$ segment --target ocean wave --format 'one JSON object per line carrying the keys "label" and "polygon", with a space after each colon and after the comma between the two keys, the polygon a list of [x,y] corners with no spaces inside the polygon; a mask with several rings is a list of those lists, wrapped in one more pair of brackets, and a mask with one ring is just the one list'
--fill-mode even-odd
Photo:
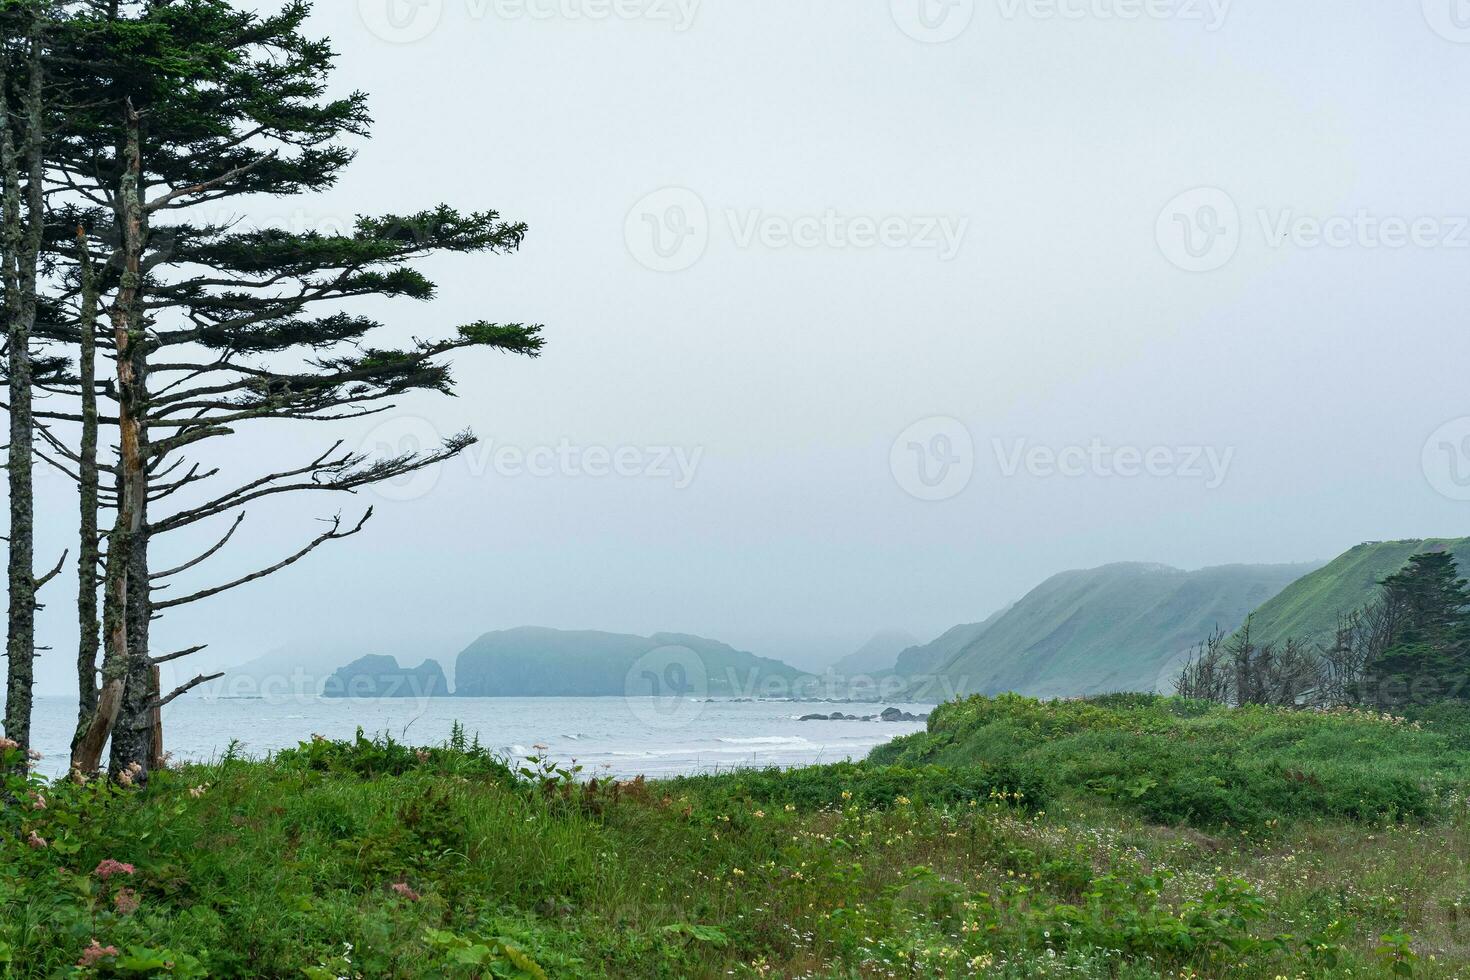
{"label": "ocean wave", "polygon": [[763,736],[745,738],[721,737],[716,740],[721,743],[736,745],[799,745],[808,744],[808,739],[798,736]]}

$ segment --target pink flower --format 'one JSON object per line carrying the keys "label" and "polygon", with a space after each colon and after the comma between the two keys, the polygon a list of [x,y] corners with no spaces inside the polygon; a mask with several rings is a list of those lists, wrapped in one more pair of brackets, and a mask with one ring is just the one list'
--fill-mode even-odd
{"label": "pink flower", "polygon": [[138,909],[140,901],[136,892],[129,888],[121,888],[115,896],[114,905],[120,915],[130,915]]}
{"label": "pink flower", "polygon": [[45,810],[47,806],[47,802],[44,796],[40,792],[32,794],[32,804],[31,808],[36,811]]}
{"label": "pink flower", "polygon": [[430,761],[431,757],[427,751],[421,750],[416,750],[416,757],[421,764],[426,764]]}
{"label": "pink flower", "polygon": [[19,743],[14,740],[7,737],[0,736],[0,751],[6,751],[20,748],[19,747]]}
{"label": "pink flower", "polygon": [[115,957],[121,954],[118,948],[110,945],[103,948],[94,937],[91,943],[83,952],[77,966],[83,968],[93,967],[101,960],[107,957]]}
{"label": "pink flower", "polygon": [[404,882],[395,882],[389,887],[392,891],[411,902],[416,902],[421,899],[421,895]]}
{"label": "pink flower", "polygon": [[48,844],[46,840],[37,835],[35,831],[30,831],[27,840],[28,845],[33,849],[38,850],[47,848]]}
{"label": "pink flower", "polygon": [[43,759],[43,754],[33,748],[27,751],[28,758],[32,761],[39,761]]}
{"label": "pink flower", "polygon": [[104,881],[109,880],[113,875],[120,874],[133,875],[136,869],[133,865],[117,861],[111,858],[102,860],[93,872]]}
{"label": "pink flower", "polygon": [[118,773],[117,779],[120,785],[124,787],[131,787],[133,784],[131,773],[125,770]]}

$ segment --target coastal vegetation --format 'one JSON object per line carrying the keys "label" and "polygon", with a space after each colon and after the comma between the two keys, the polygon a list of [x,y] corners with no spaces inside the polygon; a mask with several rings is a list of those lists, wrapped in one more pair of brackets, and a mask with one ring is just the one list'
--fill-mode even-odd
{"label": "coastal vegetation", "polygon": [[445,745],[414,749],[387,739],[315,740],[261,761],[226,755],[212,764],[164,768],[141,787],[127,779],[9,786],[30,805],[6,808],[0,879],[0,954],[11,976],[600,977],[1462,976],[1470,935],[1466,933],[1470,718],[1442,708],[1414,719],[1372,713],[1239,709],[1147,695],[1045,703],[1010,695],[944,705],[924,733],[900,740],[865,762],[782,771],[736,772],[655,782],[615,782],[540,758],[511,766],[458,733]]}

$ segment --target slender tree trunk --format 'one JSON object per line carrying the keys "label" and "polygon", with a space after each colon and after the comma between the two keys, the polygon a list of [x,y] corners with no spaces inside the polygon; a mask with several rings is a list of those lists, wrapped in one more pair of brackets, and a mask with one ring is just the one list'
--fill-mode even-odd
{"label": "slender tree trunk", "polygon": [[3,151],[5,175],[4,240],[10,413],[7,461],[10,516],[10,547],[8,565],[7,699],[5,709],[6,736],[29,749],[35,650],[36,577],[34,570],[33,444],[31,334],[36,316],[36,278],[44,215],[41,115],[42,87],[38,15],[30,31],[27,93],[20,113],[24,117],[25,221],[21,217],[21,168],[7,113],[4,119]]}
{"label": "slender tree trunk", "polygon": [[99,639],[98,572],[100,546],[98,524],[99,495],[98,444],[98,414],[96,384],[96,322],[98,303],[98,290],[85,231],[78,227],[79,265],[81,299],[79,370],[82,424],[79,451],[80,505],[78,579],[78,654],[77,663],[79,694],[78,726],[71,746],[74,759],[97,712],[99,699],[98,670]]}
{"label": "slender tree trunk", "polygon": [[147,768],[153,760],[151,706],[156,697],[147,640],[152,611],[149,593],[147,553],[148,440],[146,425],[146,338],[140,305],[141,259],[147,232],[142,197],[140,119],[130,104],[126,109],[128,126],[119,202],[123,247],[123,272],[114,311],[119,397],[120,443],[120,483],[119,520],[125,527],[123,552],[115,555],[109,544],[109,565],[120,565],[123,600],[107,627],[122,634],[114,639],[121,651],[122,698],[111,741],[110,771],[114,775],[131,767]]}

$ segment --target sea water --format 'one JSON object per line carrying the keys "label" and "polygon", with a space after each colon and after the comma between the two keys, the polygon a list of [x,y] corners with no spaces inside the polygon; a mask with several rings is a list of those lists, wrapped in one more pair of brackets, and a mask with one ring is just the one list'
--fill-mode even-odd
{"label": "sea water", "polygon": [[[318,736],[348,740],[360,727],[368,736],[385,734],[413,746],[445,743],[456,721],[485,747],[514,761],[538,754],[564,765],[581,764],[584,776],[652,777],[714,772],[744,767],[784,767],[862,759],[875,745],[924,728],[923,722],[799,721],[811,713],[877,715],[886,705],[835,705],[783,701],[681,700],[645,698],[367,699],[252,700],[185,696],[163,708],[165,747],[175,761],[209,761],[221,757],[234,742],[238,756],[260,757]],[[76,701],[62,697],[37,697],[33,721],[33,746],[43,753],[40,771],[53,776],[65,771],[70,737],[76,724]],[[915,714],[929,711],[928,706],[902,705]]]}

